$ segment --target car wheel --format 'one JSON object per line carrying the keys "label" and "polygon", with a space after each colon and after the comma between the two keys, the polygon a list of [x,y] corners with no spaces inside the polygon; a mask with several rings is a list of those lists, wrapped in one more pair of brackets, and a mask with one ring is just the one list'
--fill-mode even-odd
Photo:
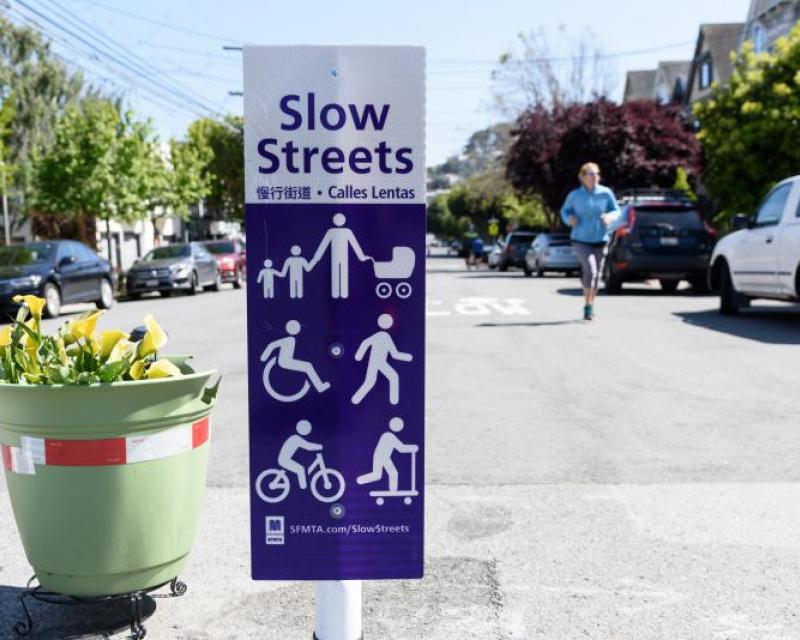
{"label": "car wheel", "polygon": [[720,270],[720,313],[724,315],[735,315],[743,308],[749,307],[749,299],[735,290],[729,268],[727,263],[722,263]]}
{"label": "car wheel", "polygon": [[531,277],[533,273],[533,272],[527,265],[523,268],[524,276],[527,277]]}
{"label": "car wheel", "polygon": [[44,315],[48,318],[55,318],[60,314],[61,304],[61,295],[57,286],[53,283],[46,283],[43,289],[43,296],[45,300]]}
{"label": "car wheel", "polygon": [[166,298],[167,298],[171,297],[172,293],[172,291],[170,290],[164,290],[159,292],[161,297]]}
{"label": "car wheel", "polygon": [[188,290],[188,295],[193,296],[197,294],[199,283],[199,279],[197,273],[193,270],[190,286]]}
{"label": "car wheel", "polygon": [[113,305],[115,301],[113,287],[110,281],[105,278],[102,278],[100,286],[100,298],[94,302],[98,309],[110,309]]}
{"label": "car wheel", "polygon": [[508,266],[506,265],[502,265],[498,267],[498,268],[500,272],[507,272],[508,270]]}
{"label": "car wheel", "polygon": [[543,277],[545,274],[544,270],[542,268],[537,261],[537,266],[536,271],[537,277]]}
{"label": "car wheel", "polygon": [[234,289],[241,289],[242,287],[242,280],[241,271],[237,270],[235,274],[235,278],[233,282],[233,285]]}
{"label": "car wheel", "polygon": [[681,280],[669,279],[661,279],[659,280],[662,291],[671,293],[676,291]]}

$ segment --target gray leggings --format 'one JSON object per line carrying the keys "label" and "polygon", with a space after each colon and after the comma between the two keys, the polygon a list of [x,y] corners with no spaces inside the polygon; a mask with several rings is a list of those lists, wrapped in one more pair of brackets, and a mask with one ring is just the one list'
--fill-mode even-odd
{"label": "gray leggings", "polygon": [[581,267],[581,281],[584,289],[598,289],[603,267],[607,252],[607,245],[594,246],[578,242],[573,242],[572,244]]}

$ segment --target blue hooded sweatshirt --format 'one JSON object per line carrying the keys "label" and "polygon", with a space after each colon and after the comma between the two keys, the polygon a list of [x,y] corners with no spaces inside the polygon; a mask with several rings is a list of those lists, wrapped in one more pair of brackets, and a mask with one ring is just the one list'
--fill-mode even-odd
{"label": "blue hooded sweatshirt", "polygon": [[[597,245],[608,243],[609,237],[620,217],[620,210],[612,190],[602,185],[598,185],[590,192],[582,185],[569,193],[561,210],[561,217],[565,225],[569,225],[569,217],[574,214],[578,220],[578,224],[572,228],[570,237],[573,241]],[[601,219],[601,215],[607,213],[612,214],[612,221],[607,227]]]}

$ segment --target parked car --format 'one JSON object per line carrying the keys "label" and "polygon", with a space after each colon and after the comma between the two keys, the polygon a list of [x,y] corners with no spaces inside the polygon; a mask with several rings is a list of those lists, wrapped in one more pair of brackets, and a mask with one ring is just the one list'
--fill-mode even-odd
{"label": "parked car", "polygon": [[525,256],[529,247],[536,237],[536,232],[530,231],[513,231],[506,237],[504,251],[503,249],[498,266],[499,271],[507,271],[509,267],[516,267],[524,269],[526,266]]}
{"label": "parked car", "polygon": [[606,291],[610,293],[619,292],[625,282],[659,279],[663,291],[675,291],[682,280],[687,280],[696,290],[706,290],[706,273],[717,234],[705,221],[694,203],[680,192],[668,190],[639,190],[620,193],[621,221],[611,240],[603,274]]}
{"label": "parked car", "polygon": [[179,243],[158,247],[152,250],[134,264],[128,272],[126,281],[128,297],[136,299],[143,293],[157,291],[166,297],[177,291],[182,291],[194,296],[199,288],[219,290],[222,284],[222,279],[216,261],[201,243],[196,242]]}
{"label": "parked car", "polygon": [[734,231],[720,240],[713,251],[709,273],[709,283],[720,295],[720,312],[724,314],[735,314],[741,309],[747,307],[753,298],[767,298],[790,301],[800,301],[800,186],[800,176],[794,176],[779,183],[764,199],[753,216],[738,214],[733,221]]}
{"label": "parked car", "polygon": [[563,272],[567,273],[579,271],[580,267],[578,260],[571,243],[569,233],[541,233],[535,239],[528,250],[525,257],[526,263],[524,270],[526,277],[534,273],[538,276],[542,276],[547,272]]}
{"label": "parked car", "polygon": [[216,261],[223,283],[232,283],[235,289],[240,289],[246,274],[246,253],[245,246],[242,242],[235,240],[216,240],[202,243]]}
{"label": "parked car", "polygon": [[98,308],[109,309],[114,303],[115,278],[108,262],[83,243],[71,240],[52,240],[5,247],[0,247],[0,307],[3,317],[16,311],[18,305],[12,301],[13,296],[31,294],[44,298],[47,302],[43,313],[48,317],[59,316],[62,304],[85,302],[95,303]]}
{"label": "parked car", "polygon": [[500,262],[503,250],[505,246],[503,240],[497,239],[490,247],[487,259],[488,266],[490,269],[494,269],[498,267]]}

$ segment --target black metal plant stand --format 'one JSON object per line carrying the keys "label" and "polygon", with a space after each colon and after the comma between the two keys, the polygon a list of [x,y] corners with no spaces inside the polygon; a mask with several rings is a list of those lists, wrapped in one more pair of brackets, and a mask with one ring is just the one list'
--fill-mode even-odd
{"label": "black metal plant stand", "polygon": [[[47,604],[73,606],[102,605],[114,602],[129,601],[131,609],[131,637],[135,640],[141,640],[147,635],[147,631],[143,624],[143,604],[145,596],[150,595],[154,598],[180,597],[186,593],[188,586],[176,577],[169,582],[145,590],[111,596],[91,597],[76,597],[45,591],[41,585],[33,586],[37,578],[34,574],[28,582],[25,589],[20,596],[20,602],[26,619],[18,621],[13,628],[19,636],[27,636],[31,634],[35,625],[25,599],[30,598]],[[153,593],[169,585],[169,594],[157,594]]]}

